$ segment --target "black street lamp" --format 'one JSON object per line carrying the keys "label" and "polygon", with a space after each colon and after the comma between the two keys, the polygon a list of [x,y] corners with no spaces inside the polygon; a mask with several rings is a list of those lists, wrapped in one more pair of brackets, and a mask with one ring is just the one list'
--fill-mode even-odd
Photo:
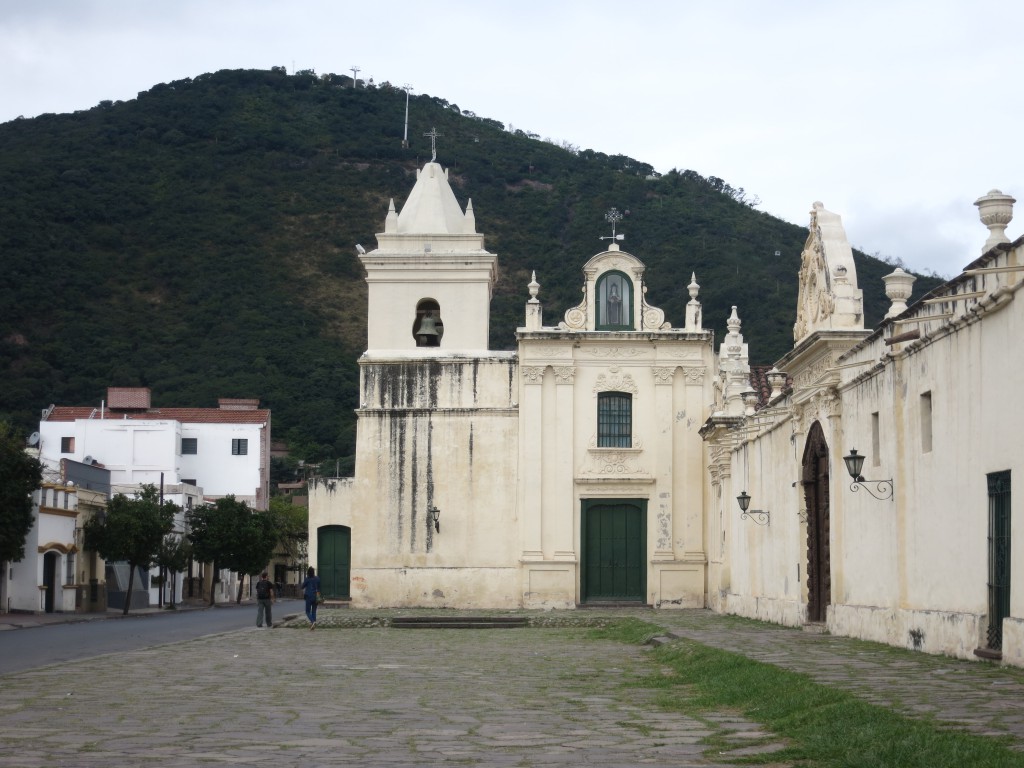
{"label": "black street lamp", "polygon": [[[877,500],[894,499],[894,493],[893,480],[867,480],[860,474],[866,457],[858,454],[857,449],[851,449],[850,454],[843,457],[848,473],[854,481],[851,485],[851,490],[856,492],[862,488],[870,495]],[[875,486],[875,493],[866,485],[871,484]]]}

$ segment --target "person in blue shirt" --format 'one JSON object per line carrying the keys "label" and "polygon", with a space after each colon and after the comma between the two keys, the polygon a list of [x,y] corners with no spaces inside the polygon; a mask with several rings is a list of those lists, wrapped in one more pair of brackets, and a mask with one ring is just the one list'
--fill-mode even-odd
{"label": "person in blue shirt", "polygon": [[310,630],[315,629],[316,624],[317,600],[321,586],[320,578],[315,575],[315,571],[313,567],[309,567],[307,571],[307,577],[302,583],[301,588],[303,592],[305,600],[305,609],[306,615],[310,623]]}

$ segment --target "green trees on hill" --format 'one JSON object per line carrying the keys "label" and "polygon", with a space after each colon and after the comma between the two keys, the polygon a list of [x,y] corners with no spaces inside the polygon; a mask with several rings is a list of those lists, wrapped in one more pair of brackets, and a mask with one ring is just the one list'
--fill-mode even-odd
{"label": "green trees on hill", "polygon": [[[0,416],[29,431],[47,404],[98,404],[107,386],[151,386],[155,405],[214,406],[217,397],[257,397],[274,412],[273,434],[305,447],[304,459],[352,461],[359,356],[365,347],[365,284],[353,244],[372,247],[392,197],[400,207],[431,148],[423,134],[435,126],[442,135],[438,152],[462,206],[472,196],[478,226],[501,265],[492,304],[491,348],[510,349],[523,312],[531,270],[537,270],[546,321],[554,324],[579,298],[582,265],[600,248],[608,207],[626,211],[624,247],[647,263],[648,299],[681,324],[691,272],[697,272],[706,321],[721,337],[731,304],[737,304],[754,361],[771,363],[790,346],[799,256],[807,230],[763,214],[743,202],[750,194],[687,170],[649,179],[653,168],[636,159],[547,142],[427,94],[410,98],[409,149],[402,148],[406,93],[390,86],[352,89],[350,77],[274,70],[221,71],[155,86],[132,101],[109,103],[71,115],[47,115],[0,125],[0,244],[7,273],[0,285],[0,376]],[[877,278],[887,266],[857,254],[869,324],[878,320],[888,306]],[[918,295],[936,281],[918,280]]]}

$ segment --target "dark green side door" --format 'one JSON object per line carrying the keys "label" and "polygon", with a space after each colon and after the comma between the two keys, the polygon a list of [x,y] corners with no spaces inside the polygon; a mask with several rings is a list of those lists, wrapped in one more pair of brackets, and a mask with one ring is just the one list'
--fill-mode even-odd
{"label": "dark green side door", "polygon": [[348,526],[322,526],[318,530],[317,571],[321,581],[321,591],[325,598],[341,599],[350,597],[351,530]]}
{"label": "dark green side door", "polygon": [[645,551],[646,533],[646,500],[584,500],[582,509],[581,598],[582,602],[607,601],[645,601],[646,583]]}

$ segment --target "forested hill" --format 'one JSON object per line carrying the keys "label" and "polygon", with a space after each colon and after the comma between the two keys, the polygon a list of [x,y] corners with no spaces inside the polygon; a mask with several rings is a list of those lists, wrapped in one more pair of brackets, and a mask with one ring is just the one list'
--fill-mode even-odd
{"label": "forested hill", "polygon": [[[354,244],[373,248],[391,197],[401,206],[431,148],[425,132],[438,129],[438,161],[447,168],[462,206],[470,196],[487,249],[499,255],[500,277],[492,305],[492,349],[513,348],[515,327],[522,324],[530,272],[536,270],[549,325],[579,300],[583,266],[611,232],[603,215],[612,206],[625,213],[623,247],[647,263],[648,298],[675,325],[682,324],[691,272],[696,272],[705,319],[720,340],[731,305],[737,304],[753,362],[773,362],[791,346],[800,255],[807,230],[759,212],[722,180],[682,170],[651,179],[653,168],[638,160],[553,143],[424,94],[409,99],[409,149],[402,149],[406,94],[390,85],[353,89],[350,77],[269,71],[224,71],[156,86],[129,102],[103,102],[89,111],[16,120],[0,126],[0,376],[0,416],[31,432],[47,404],[98,405],[108,386],[150,386],[155,406],[215,406],[217,397],[257,397],[273,411],[275,437],[288,438],[295,455],[312,460],[352,457],[358,378],[356,360],[365,347],[365,285]],[[887,310],[881,278],[892,266],[857,253],[869,325]],[[919,279],[916,296],[937,282]]]}

